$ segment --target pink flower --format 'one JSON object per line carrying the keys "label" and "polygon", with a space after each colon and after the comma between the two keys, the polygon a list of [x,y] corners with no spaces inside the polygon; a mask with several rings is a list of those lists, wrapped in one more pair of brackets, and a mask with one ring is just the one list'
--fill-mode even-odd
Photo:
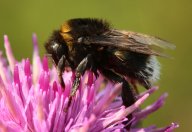
{"label": "pink flower", "polygon": [[[157,128],[154,126],[150,126],[146,128],[139,128],[135,127],[138,122],[146,118],[151,113],[159,109],[164,104],[167,94],[163,94],[155,103],[142,110],[138,110],[139,106],[147,99],[150,94],[157,90],[155,87],[141,94],[137,97],[138,99],[132,106],[125,108],[122,104],[121,98],[118,96],[121,91],[121,84],[117,84],[107,83],[106,86],[101,86],[104,78],[100,75],[98,79],[95,79],[92,73],[88,71],[85,74],[82,78],[81,85],[72,101],[71,105],[67,111],[65,109],[67,106],[69,95],[73,80],[73,72],[65,72],[63,76],[66,85],[65,92],[61,87],[58,81],[56,69],[54,67],[50,69],[48,67],[48,60],[45,56],[41,62],[38,52],[37,40],[35,34],[33,37],[34,48],[32,65],[29,59],[24,59],[20,62],[15,59],[12,53],[8,38],[5,34],[4,39],[8,65],[6,59],[2,56],[2,52],[0,52],[0,131],[9,132],[46,132],[55,131],[59,132],[64,131],[66,132],[71,131],[73,132],[78,131],[84,132],[88,131],[95,132],[101,132],[120,131],[124,130],[125,124],[122,123],[127,120],[132,124],[130,131],[136,132],[134,131],[165,131],[169,132],[178,127],[179,126],[175,123],[163,128]],[[126,115],[133,114],[133,119],[126,119]],[[101,87],[106,87],[102,89]]]}

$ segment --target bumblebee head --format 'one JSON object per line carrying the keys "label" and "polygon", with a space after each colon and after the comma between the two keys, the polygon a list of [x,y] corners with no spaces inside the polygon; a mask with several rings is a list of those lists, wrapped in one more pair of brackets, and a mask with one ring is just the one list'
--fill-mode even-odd
{"label": "bumblebee head", "polygon": [[66,44],[66,42],[61,35],[59,30],[54,30],[52,34],[48,41],[45,44],[45,48],[47,52],[52,58],[55,64],[56,64],[57,66],[58,62],[62,56],[62,55],[66,55],[68,52],[68,48]]}
{"label": "bumblebee head", "polygon": [[67,57],[68,51],[69,53],[78,42],[79,44],[79,39],[83,37],[97,36],[109,30],[109,24],[105,21],[101,19],[82,18],[77,18],[79,19],[73,19],[69,20],[63,24],[59,30],[55,30],[52,34],[48,41],[46,42],[45,47],[46,50],[49,55],[51,55],[51,56],[53,60],[56,65],[58,64],[58,62],[62,56],[62,55],[66,55]]}

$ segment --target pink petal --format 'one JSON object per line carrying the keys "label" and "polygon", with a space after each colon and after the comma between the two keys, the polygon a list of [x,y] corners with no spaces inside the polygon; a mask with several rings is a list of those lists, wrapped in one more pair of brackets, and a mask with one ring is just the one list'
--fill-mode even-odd
{"label": "pink petal", "polygon": [[31,76],[31,71],[30,64],[30,60],[28,59],[25,60],[24,70],[25,74],[27,77]]}
{"label": "pink petal", "polygon": [[156,85],[156,87],[153,87],[147,90],[142,93],[139,94],[137,98],[139,98],[146,94],[147,93],[151,94],[158,90],[159,89]]}
{"label": "pink petal", "polygon": [[45,55],[43,58],[43,70],[47,72],[48,72],[49,68],[48,67],[48,59]]}
{"label": "pink petal", "polygon": [[104,96],[101,100],[100,99],[97,105],[95,106],[95,110],[94,110],[96,115],[98,115],[101,111],[102,113],[104,109],[105,110],[114,99],[120,92],[122,84],[116,84],[114,88],[110,88],[113,86],[109,85],[108,88],[105,88],[106,91],[104,92],[109,94],[105,94],[105,98]]}
{"label": "pink petal", "polygon": [[105,120],[103,124],[107,124],[106,125],[102,125],[105,126],[109,125],[113,124],[113,123],[123,119],[124,118],[128,115],[130,114],[137,109],[138,109],[141,104],[143,104],[144,101],[148,98],[149,94],[145,94],[145,95],[136,101],[135,103],[124,110],[123,109],[119,111],[113,116],[111,116],[111,119],[107,120]]}
{"label": "pink petal", "polygon": [[12,73],[13,73],[14,67],[14,66],[16,63],[16,61],[13,55],[12,49],[11,48],[10,43],[8,39],[8,36],[6,35],[4,35],[4,44],[5,48],[8,61],[9,62]]}
{"label": "pink petal", "polygon": [[3,82],[7,84],[9,81],[10,83],[10,76],[11,76],[8,69],[7,68],[7,64],[6,66],[5,60],[2,55],[2,52],[0,52],[0,75],[3,81]]}
{"label": "pink petal", "polygon": [[[3,84],[2,80],[0,76],[0,90],[3,97],[3,99],[5,102],[6,103],[4,107],[7,107],[10,113],[13,118],[14,122],[18,123],[22,125],[24,124],[25,120],[23,116],[23,114],[21,110],[22,109],[21,105],[22,106],[20,103],[19,105],[17,101],[16,103],[17,100],[13,95],[11,91],[9,91],[10,89],[7,90],[5,87],[4,82]],[[15,96],[17,96],[16,94]]]}
{"label": "pink petal", "polygon": [[143,110],[136,113],[134,113],[135,119],[136,117],[135,122],[137,122],[145,118],[147,118],[145,117],[152,113],[156,111],[164,105],[166,97],[167,97],[167,93],[166,93],[162,95],[156,102],[149,106],[144,109]]}
{"label": "pink petal", "polygon": [[33,80],[34,84],[36,84],[40,75],[42,67],[42,65],[39,54],[38,47],[37,39],[36,34],[33,34],[33,39],[32,37],[34,49],[33,56],[33,65],[32,68],[33,66],[32,72],[33,70]]}
{"label": "pink petal", "polygon": [[172,124],[168,126],[163,128],[157,129],[156,132],[171,132],[175,129],[179,127],[180,126],[176,123],[170,123]]}

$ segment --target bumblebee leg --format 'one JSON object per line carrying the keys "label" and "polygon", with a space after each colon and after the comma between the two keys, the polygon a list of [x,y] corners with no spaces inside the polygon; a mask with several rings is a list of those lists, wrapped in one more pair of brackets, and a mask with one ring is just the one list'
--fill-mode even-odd
{"label": "bumblebee leg", "polygon": [[80,79],[81,75],[83,75],[86,70],[89,69],[90,69],[92,61],[92,55],[89,54],[89,55],[82,60],[78,66],[77,66],[75,75],[75,79],[73,83],[72,90],[70,96],[74,96],[80,83]]}
{"label": "bumblebee leg", "polygon": [[139,94],[139,91],[137,85],[136,86],[136,81],[132,79],[129,79],[130,84],[132,85],[134,94],[137,95]]}
{"label": "bumblebee leg", "polygon": [[66,56],[65,58],[64,54],[60,59],[57,66],[57,70],[59,79],[59,81],[62,87],[65,88],[64,79],[63,81],[62,75],[64,71],[65,67]]}
{"label": "bumblebee leg", "polygon": [[104,75],[105,76],[110,80],[112,81],[121,83],[122,82],[123,84],[122,89],[122,93],[121,97],[122,95],[123,105],[125,105],[127,107],[135,103],[136,100],[134,92],[133,92],[131,87],[127,81],[120,75],[110,70],[105,69],[101,71]]}
{"label": "bumblebee leg", "polygon": [[77,67],[76,69],[75,78],[74,82],[73,83],[72,89],[70,94],[68,106],[67,108],[70,106],[72,99],[76,92],[80,84],[81,76],[82,75],[83,75],[86,70],[91,68],[92,62],[93,62],[92,59],[92,55],[90,54],[88,55],[86,55],[88,56],[84,58]]}
{"label": "bumblebee leg", "polygon": [[[128,82],[120,75],[119,75],[116,73],[110,70],[105,69],[101,71],[104,75],[105,76],[110,80],[116,82],[120,82],[118,83],[122,82],[123,83],[122,86],[122,91],[121,95],[123,103],[124,106],[128,107],[135,103],[136,99],[135,95],[132,88],[130,86]],[[129,120],[132,119],[132,114],[128,115],[127,117]],[[126,129],[129,130],[131,126],[131,122],[130,124],[126,126]],[[125,124],[127,123],[126,121]]]}

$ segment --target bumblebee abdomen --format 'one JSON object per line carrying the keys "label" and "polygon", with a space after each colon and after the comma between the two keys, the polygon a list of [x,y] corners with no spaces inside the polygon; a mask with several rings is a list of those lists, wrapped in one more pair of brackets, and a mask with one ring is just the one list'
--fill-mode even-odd
{"label": "bumblebee abdomen", "polygon": [[149,56],[145,63],[139,68],[135,70],[137,71],[132,72],[134,77],[134,79],[135,79],[142,85],[146,88],[148,89],[149,88],[153,85],[153,83],[157,81],[159,79],[160,73],[160,65],[158,61],[155,56]]}
{"label": "bumblebee abdomen", "polygon": [[110,55],[109,54],[108,52],[109,57],[107,62],[106,65],[108,66],[106,67],[111,69],[117,73],[127,77],[133,80],[135,80],[145,87],[147,88],[151,87],[151,85],[159,79],[160,69],[160,65],[158,61],[155,56],[151,56],[132,52],[115,50],[116,51],[110,51],[114,53]]}

